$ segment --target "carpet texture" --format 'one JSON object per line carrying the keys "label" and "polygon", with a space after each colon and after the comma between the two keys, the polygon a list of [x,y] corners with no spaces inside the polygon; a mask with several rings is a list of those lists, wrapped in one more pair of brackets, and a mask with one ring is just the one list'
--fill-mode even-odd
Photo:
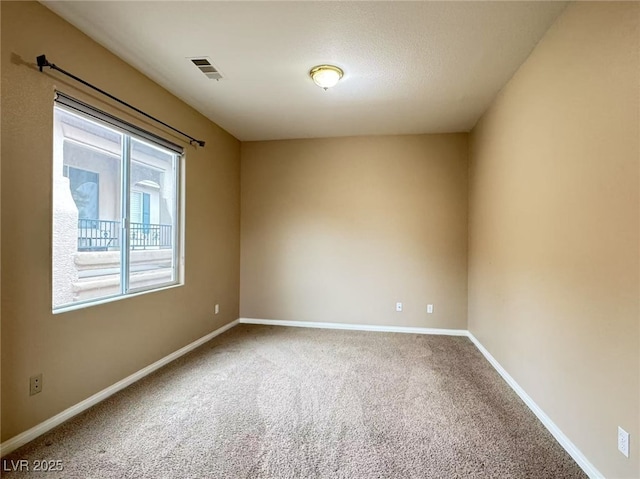
{"label": "carpet texture", "polygon": [[229,478],[581,478],[586,476],[466,337],[439,336],[240,325],[3,458],[5,470],[11,460],[62,460],[64,472],[3,473],[2,478]]}

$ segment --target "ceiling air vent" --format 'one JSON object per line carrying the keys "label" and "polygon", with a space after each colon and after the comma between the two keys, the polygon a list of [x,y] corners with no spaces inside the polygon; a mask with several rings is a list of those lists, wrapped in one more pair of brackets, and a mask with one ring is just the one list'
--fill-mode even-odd
{"label": "ceiling air vent", "polygon": [[223,78],[223,77],[219,70],[213,65],[208,57],[198,57],[194,58],[188,58],[206,77],[210,79],[219,80]]}

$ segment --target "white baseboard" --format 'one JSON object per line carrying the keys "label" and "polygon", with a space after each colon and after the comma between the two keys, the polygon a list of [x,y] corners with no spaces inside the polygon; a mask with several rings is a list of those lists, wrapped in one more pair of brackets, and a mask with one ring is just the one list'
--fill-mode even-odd
{"label": "white baseboard", "polygon": [[75,416],[146,376],[165,365],[171,362],[210,340],[238,324],[239,320],[234,321],[206,335],[144,368],[71,407],[47,420],[0,444],[0,457],[5,456],[28,442],[47,432],[65,421]]}
{"label": "white baseboard", "polygon": [[239,322],[243,324],[253,324],[296,327],[326,329],[352,330],[365,331],[389,332],[437,335],[462,336],[467,336],[467,330],[455,329],[424,328],[416,327],[385,326],[342,323],[317,322],[297,321],[248,318],[240,318]]}
{"label": "white baseboard", "polygon": [[509,374],[500,364],[476,338],[471,332],[468,332],[468,336],[472,342],[514,391],[524,402],[565,450],[576,462],[585,473],[592,479],[604,479],[604,475],[597,470],[584,455],[524,390]]}

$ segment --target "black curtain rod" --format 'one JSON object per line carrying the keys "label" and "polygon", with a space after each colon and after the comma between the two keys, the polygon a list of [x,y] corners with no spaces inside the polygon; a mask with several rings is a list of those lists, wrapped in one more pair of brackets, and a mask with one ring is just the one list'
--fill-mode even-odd
{"label": "black curtain rod", "polygon": [[195,143],[202,147],[205,147],[205,141],[197,139],[185,133],[150,115],[143,111],[120,99],[78,77],[60,68],[47,60],[45,55],[41,55],[36,58],[40,72],[42,72],[44,67],[48,67],[54,70],[56,70],[69,77],[100,93],[150,119],[184,136],[189,139],[191,144]]}

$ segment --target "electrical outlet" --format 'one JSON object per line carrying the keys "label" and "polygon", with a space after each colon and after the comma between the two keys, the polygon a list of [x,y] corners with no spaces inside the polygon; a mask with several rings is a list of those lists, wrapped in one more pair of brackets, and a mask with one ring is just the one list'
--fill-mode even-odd
{"label": "electrical outlet", "polygon": [[629,457],[629,434],[625,430],[618,426],[618,449],[624,456]]}
{"label": "electrical outlet", "polygon": [[397,302],[396,305],[396,312],[402,312],[403,308],[403,304],[401,302]]}
{"label": "electrical outlet", "polygon": [[434,308],[433,304],[428,304],[427,307],[427,312],[428,314],[432,314],[434,309]]}
{"label": "electrical outlet", "polygon": [[31,377],[30,378],[30,395],[34,395],[41,392],[42,390],[42,373],[39,374]]}
{"label": "electrical outlet", "polygon": [[214,309],[214,313],[215,315],[219,314],[219,304],[215,304]]}

